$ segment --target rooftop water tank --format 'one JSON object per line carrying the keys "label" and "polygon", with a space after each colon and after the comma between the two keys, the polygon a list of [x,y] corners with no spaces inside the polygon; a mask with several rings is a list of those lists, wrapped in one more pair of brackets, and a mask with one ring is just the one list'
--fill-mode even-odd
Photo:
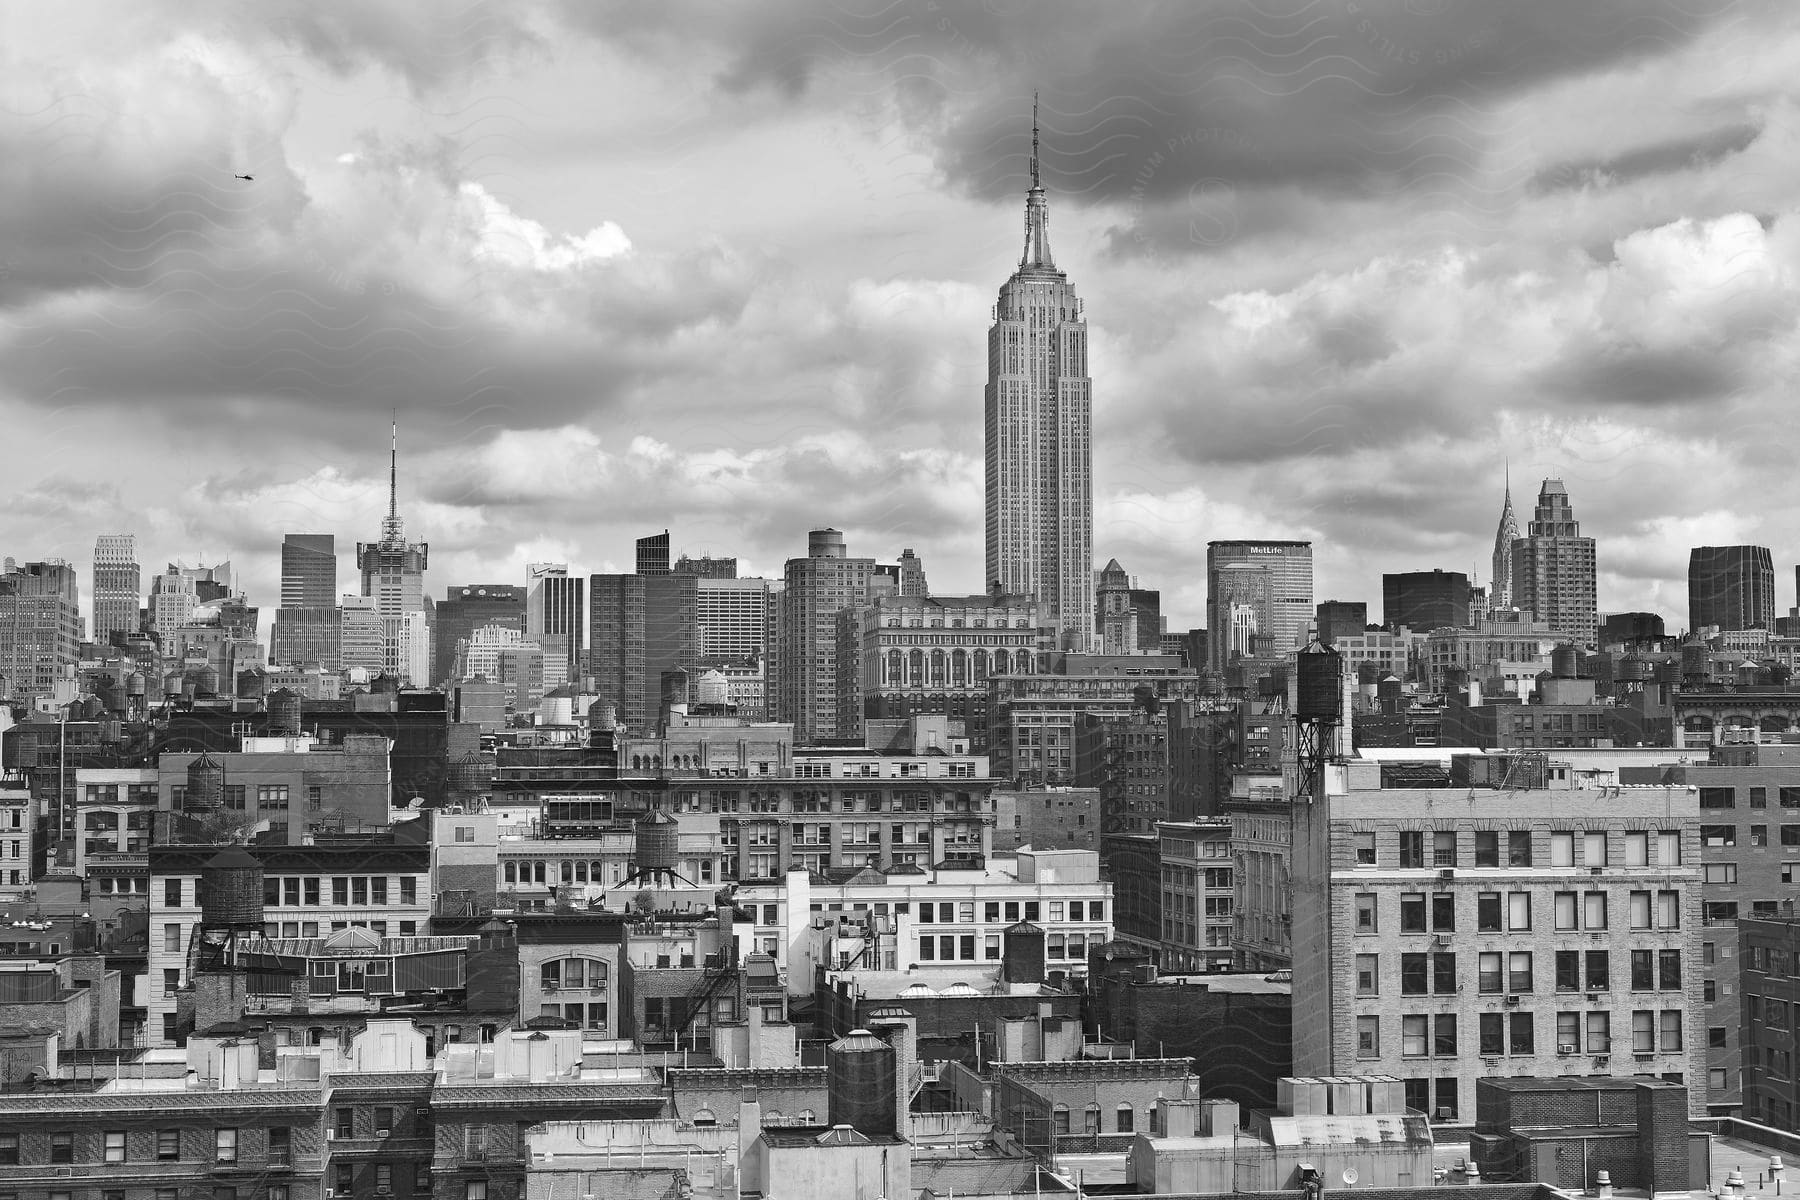
{"label": "rooftop water tank", "polygon": [[190,811],[215,811],[223,806],[225,775],[223,764],[208,753],[203,752],[188,765],[186,789],[183,804],[184,809]]}
{"label": "rooftop water tank", "polygon": [[1342,716],[1342,679],[1341,654],[1315,639],[1297,654],[1297,680],[1295,716],[1302,720],[1338,721]]}
{"label": "rooftop water tank", "polygon": [[263,869],[260,863],[241,846],[229,846],[214,856],[202,867],[200,883],[202,927],[259,931],[263,928]]}
{"label": "rooftop water tank", "polygon": [[870,1137],[889,1137],[897,1133],[897,1056],[894,1048],[868,1031],[858,1029],[831,1043],[827,1049],[829,1123],[834,1126],[847,1125]]}

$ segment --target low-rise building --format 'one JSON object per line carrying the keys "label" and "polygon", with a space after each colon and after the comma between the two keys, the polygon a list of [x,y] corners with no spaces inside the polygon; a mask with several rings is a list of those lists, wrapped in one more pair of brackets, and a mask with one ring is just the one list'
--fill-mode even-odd
{"label": "low-rise building", "polygon": [[1161,871],[1159,968],[1170,973],[1229,969],[1233,963],[1235,884],[1231,836],[1233,828],[1229,820],[1161,822],[1156,825]]}

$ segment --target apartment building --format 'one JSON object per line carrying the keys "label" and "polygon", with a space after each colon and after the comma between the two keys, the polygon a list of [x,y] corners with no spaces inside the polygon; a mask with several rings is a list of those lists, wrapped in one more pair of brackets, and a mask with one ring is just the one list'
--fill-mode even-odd
{"label": "apartment building", "polygon": [[1173,973],[1229,969],[1233,963],[1235,885],[1231,822],[1225,819],[1201,822],[1160,822],[1156,827],[1160,848],[1161,876],[1161,940],[1157,961],[1160,970]]}
{"label": "apartment building", "polygon": [[[1296,810],[1292,861],[1295,1071],[1305,1075],[1383,1072],[1404,1079],[1408,1106],[1451,1122],[1471,1118],[1475,1079],[1496,1075],[1650,1074],[1685,1082],[1706,1071],[1698,795],[1682,786],[1383,788],[1378,763],[1354,761],[1329,767],[1325,800]],[[1704,1112],[1704,1092],[1691,1091],[1696,1116]]]}

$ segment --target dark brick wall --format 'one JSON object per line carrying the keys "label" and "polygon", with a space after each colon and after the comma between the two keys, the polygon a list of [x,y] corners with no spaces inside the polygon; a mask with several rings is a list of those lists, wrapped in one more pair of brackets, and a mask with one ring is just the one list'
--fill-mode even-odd
{"label": "dark brick wall", "polygon": [[1193,1058],[1202,1096],[1235,1101],[1245,1107],[1272,1107],[1276,1099],[1276,1079],[1293,1074],[1291,996],[1210,991],[1204,984],[1136,984],[1111,978],[1100,980],[1090,1000],[1091,1014],[1107,1037],[1135,1041],[1139,1055]]}

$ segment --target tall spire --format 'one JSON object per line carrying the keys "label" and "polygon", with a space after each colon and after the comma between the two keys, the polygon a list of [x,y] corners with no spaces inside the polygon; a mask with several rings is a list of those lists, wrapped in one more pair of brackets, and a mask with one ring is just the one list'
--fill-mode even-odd
{"label": "tall spire", "polygon": [[397,510],[397,415],[392,419],[390,455],[390,502],[387,516],[383,523],[383,544],[389,546],[404,545],[404,533],[403,524]]}
{"label": "tall spire", "polygon": [[1026,231],[1026,242],[1020,265],[1021,269],[1037,268],[1055,271],[1056,267],[1049,248],[1047,238],[1047,202],[1040,175],[1038,101],[1034,92],[1031,165],[1031,186],[1028,192],[1025,217]]}

